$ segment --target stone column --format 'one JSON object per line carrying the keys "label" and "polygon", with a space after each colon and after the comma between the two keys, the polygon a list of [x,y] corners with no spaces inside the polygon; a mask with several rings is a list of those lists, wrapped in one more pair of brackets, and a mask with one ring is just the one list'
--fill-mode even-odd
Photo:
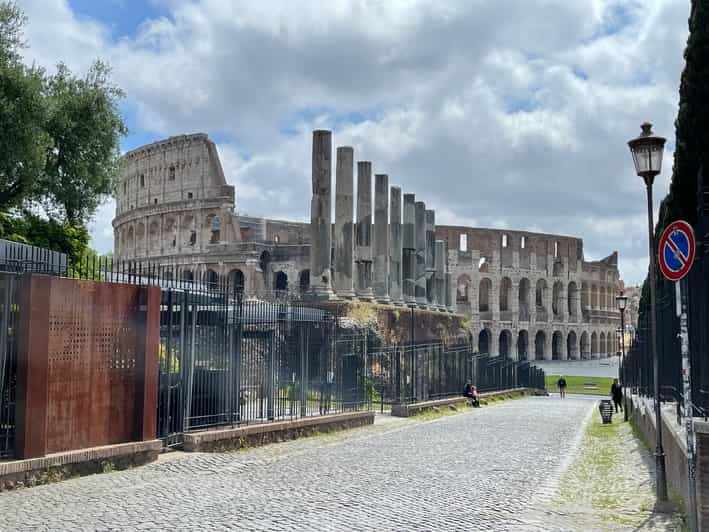
{"label": "stone column", "polygon": [[425,202],[415,202],[415,227],[416,247],[415,294],[416,302],[419,306],[424,308],[427,306],[426,293],[426,239],[425,206]]}
{"label": "stone column", "polygon": [[402,227],[401,220],[402,208],[401,187],[392,186],[390,193],[390,225],[389,234],[390,238],[389,255],[389,295],[395,304],[403,304],[402,289]]}
{"label": "stone column", "polygon": [[435,249],[434,264],[435,270],[434,274],[435,296],[434,301],[438,310],[446,310],[445,277],[445,241],[441,240],[435,240]]}
{"label": "stone column", "polygon": [[544,360],[552,360],[553,358],[552,354],[553,354],[552,350],[553,342],[553,329],[548,328],[544,330],[545,334],[544,358]]}
{"label": "stone column", "polygon": [[389,224],[388,220],[389,214],[388,210],[389,196],[388,174],[375,174],[375,204],[373,246],[373,289],[376,300],[380,303],[387,304],[391,302],[389,295]]}
{"label": "stone column", "polygon": [[310,226],[311,236],[310,261],[311,281],[310,295],[316,299],[335,299],[331,286],[331,233],[331,132],[324,130],[315,130],[313,134],[312,161],[312,181],[311,222]]}
{"label": "stone column", "polygon": [[336,176],[335,236],[334,255],[334,287],[338,296],[350,299],[354,297],[353,283],[354,235],[353,220],[354,216],[353,193],[353,147],[337,147]]}
{"label": "stone column", "polygon": [[403,293],[405,302],[411,304],[416,302],[415,295],[416,271],[416,238],[415,215],[415,194],[404,194],[403,229],[402,259],[403,285]]}
{"label": "stone column", "polygon": [[364,301],[373,301],[373,295],[371,286],[372,272],[371,228],[372,223],[371,208],[371,161],[358,161],[357,167],[358,171],[357,210],[356,241],[357,285],[357,296]]}
{"label": "stone column", "polygon": [[435,291],[435,210],[425,210],[426,241],[425,266],[426,272],[425,276],[426,280],[426,298],[428,303],[432,308],[436,308],[438,304]]}

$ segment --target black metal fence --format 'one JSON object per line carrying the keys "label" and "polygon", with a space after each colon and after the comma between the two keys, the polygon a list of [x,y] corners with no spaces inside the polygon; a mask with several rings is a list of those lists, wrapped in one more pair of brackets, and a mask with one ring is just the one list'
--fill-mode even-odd
{"label": "black metal fence", "polygon": [[[692,401],[697,410],[693,415],[706,416],[709,412],[709,324],[709,184],[704,184],[700,176],[698,194],[698,217],[694,228],[697,245],[694,263],[686,279],[686,284],[692,391]],[[675,283],[661,280],[657,285],[656,300],[656,333],[660,383],[660,398],[664,401],[678,401],[679,411],[683,411],[681,347],[678,337],[680,321],[676,315],[676,302]],[[622,367],[624,381],[636,393],[647,396],[653,396],[653,365],[650,343],[650,317],[649,298],[644,298],[636,336]]]}
{"label": "black metal fence", "polygon": [[544,388],[544,372],[525,362],[476,354],[470,342],[409,344],[388,346],[370,330],[353,328],[347,319],[278,293],[245,294],[243,287],[226,278],[198,280],[181,277],[171,268],[92,257],[73,264],[46,260],[46,254],[37,253],[35,248],[13,249],[0,258],[0,287],[0,454],[11,455],[14,431],[14,380],[16,373],[15,319],[17,314],[16,295],[18,275],[23,272],[45,273],[83,279],[161,287],[159,374],[157,433],[169,447],[180,443],[182,433],[213,427],[279,421],[339,412],[362,410],[393,404],[460,395],[467,380],[477,385],[480,392],[524,386]]}

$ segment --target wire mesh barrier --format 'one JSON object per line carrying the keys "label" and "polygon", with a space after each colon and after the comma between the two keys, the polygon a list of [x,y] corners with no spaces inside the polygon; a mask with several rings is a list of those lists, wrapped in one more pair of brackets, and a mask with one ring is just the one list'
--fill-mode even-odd
{"label": "wire mesh barrier", "polygon": [[14,334],[16,327],[19,278],[22,271],[104,282],[159,286],[161,290],[157,433],[167,446],[179,445],[183,433],[215,427],[274,422],[349,411],[366,410],[373,407],[460,395],[468,380],[483,391],[525,386],[543,388],[543,372],[525,362],[477,354],[469,341],[388,345],[369,328],[354,328],[350,319],[276,291],[248,294],[237,280],[220,277],[196,279],[179,269],[93,257],[75,263],[59,261],[32,248],[7,248],[0,261],[0,299],[0,452],[5,458],[12,455],[14,428],[14,388],[17,350]]}

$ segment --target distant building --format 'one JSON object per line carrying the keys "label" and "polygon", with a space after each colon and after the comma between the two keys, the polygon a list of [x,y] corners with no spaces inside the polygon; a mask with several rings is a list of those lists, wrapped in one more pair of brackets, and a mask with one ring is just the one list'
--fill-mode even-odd
{"label": "distant building", "polygon": [[[310,283],[310,224],[238,215],[234,187],[227,184],[214,143],[204,134],[175,136],[126,153],[116,196],[116,215],[113,221],[115,259],[149,262],[169,267],[176,277],[212,283],[226,277],[249,293],[272,292],[298,295],[308,290]],[[480,351],[523,359],[566,359],[601,358],[617,352],[616,330],[620,322],[615,300],[619,279],[616,252],[599,261],[585,261],[581,238],[515,231],[437,225],[434,239],[447,241],[446,273],[450,274],[448,309],[470,316]]]}

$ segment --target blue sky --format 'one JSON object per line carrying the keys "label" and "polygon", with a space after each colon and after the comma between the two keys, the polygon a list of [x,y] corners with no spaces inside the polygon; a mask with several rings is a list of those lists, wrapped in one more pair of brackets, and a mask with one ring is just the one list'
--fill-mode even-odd
{"label": "blue sky", "polygon": [[[618,249],[622,276],[630,283],[640,282],[647,268],[643,190],[634,174],[625,142],[639,132],[639,123],[650,120],[672,145],[690,2],[674,0],[483,0],[477,2],[420,0],[334,0],[327,2],[188,0],[20,0],[29,18],[27,59],[49,67],[61,60],[80,73],[97,57],[113,65],[114,79],[127,93],[121,107],[131,134],[121,142],[124,151],[175,134],[206,132],[216,141],[227,179],[236,186],[239,212],[302,220],[308,219],[310,138],[313,128],[333,129],[335,145],[352,145],[357,159],[372,160],[376,173],[389,173],[391,181],[435,207],[439,223],[500,227],[567,234],[583,238],[586,259],[599,259]],[[115,207],[109,200],[97,213],[91,227],[94,246],[103,252],[112,248],[111,221]],[[667,190],[672,163],[669,151],[664,170],[656,184],[657,204]]]}

